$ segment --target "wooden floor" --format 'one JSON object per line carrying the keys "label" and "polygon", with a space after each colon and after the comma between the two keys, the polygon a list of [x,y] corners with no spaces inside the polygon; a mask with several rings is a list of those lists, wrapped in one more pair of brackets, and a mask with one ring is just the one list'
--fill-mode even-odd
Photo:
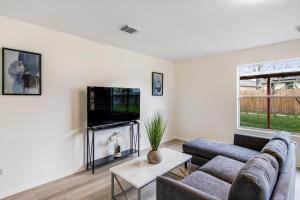
{"label": "wooden floor", "polygon": [[[111,167],[127,161],[136,157],[137,156],[133,156],[125,159],[102,167],[96,168],[94,176],[91,172],[84,171],[62,179],[37,187],[33,189],[22,192],[8,198],[5,198],[5,200],[70,200],[111,200],[111,177],[109,172],[109,168]],[[156,191],[154,182],[144,187],[141,194],[143,199],[155,199],[155,195]],[[178,140],[174,140],[169,142],[161,145],[175,150],[181,150],[182,142]],[[128,199],[135,199],[136,195],[135,191],[133,188],[128,191]],[[125,199],[123,195],[121,195],[116,199]],[[141,154],[146,154],[147,150],[141,152]],[[119,192],[116,184],[116,192]],[[122,182],[122,185],[126,185],[126,183]]]}
{"label": "wooden floor", "polygon": [[[84,171],[65,178],[25,191],[4,199],[7,200],[109,200],[111,192],[109,168],[116,165],[134,158],[135,157],[129,157],[125,159],[96,169],[94,175],[89,172]],[[143,200],[155,200],[156,189],[155,188],[155,183],[152,183],[143,188],[141,196]],[[182,145],[182,141],[174,140],[169,142],[161,145],[172,149],[181,151]],[[297,172],[295,200],[300,198],[300,171],[298,170]],[[135,189],[131,188],[122,181],[122,185],[125,185],[126,188],[129,188],[128,193],[128,199],[132,200],[136,199]],[[125,199],[123,195],[119,195],[116,199]],[[141,153],[144,154],[148,151],[146,150]],[[174,172],[180,174],[179,170]]]}

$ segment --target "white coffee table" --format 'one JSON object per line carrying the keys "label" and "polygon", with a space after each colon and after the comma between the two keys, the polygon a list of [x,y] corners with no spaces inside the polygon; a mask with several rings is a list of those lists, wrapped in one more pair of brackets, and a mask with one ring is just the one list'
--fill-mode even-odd
{"label": "white coffee table", "polygon": [[[141,193],[141,189],[148,184],[156,180],[157,177],[163,175],[172,170],[180,166],[181,164],[186,163],[188,164],[189,172],[190,174],[191,164],[191,160],[192,156],[190,155],[166,148],[162,148],[159,150],[162,154],[162,161],[158,164],[149,164],[147,160],[147,155],[142,156],[121,164],[114,167],[110,168],[111,176],[111,193],[112,199],[115,199],[114,184],[115,179],[126,197],[126,192],[123,188],[118,178],[120,178],[134,186],[137,190],[137,199],[139,200]],[[183,172],[182,170],[179,171]]]}

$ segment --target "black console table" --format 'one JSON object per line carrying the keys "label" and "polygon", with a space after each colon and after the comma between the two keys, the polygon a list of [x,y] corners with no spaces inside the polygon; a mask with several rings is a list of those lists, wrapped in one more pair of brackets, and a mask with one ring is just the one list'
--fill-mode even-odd
{"label": "black console table", "polygon": [[[98,126],[90,127],[87,128],[87,144],[86,153],[87,159],[86,168],[87,170],[92,169],[92,173],[94,174],[95,167],[108,163],[113,161],[118,160],[133,154],[136,153],[140,156],[140,125],[138,121],[133,121],[129,122],[125,122],[106,125],[102,125]],[[116,158],[114,155],[107,156],[99,159],[95,160],[95,133],[99,131],[104,130],[110,129],[118,127],[127,127],[125,126],[129,126],[130,138],[130,149],[121,152],[121,157]],[[137,126],[137,133],[135,133],[134,128],[134,126]]]}

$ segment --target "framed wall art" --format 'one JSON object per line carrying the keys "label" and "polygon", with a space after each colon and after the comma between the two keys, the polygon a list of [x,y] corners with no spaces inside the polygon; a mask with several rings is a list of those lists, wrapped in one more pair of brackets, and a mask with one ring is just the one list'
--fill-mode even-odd
{"label": "framed wall art", "polygon": [[163,74],[161,73],[156,72],[152,72],[152,96],[163,96]]}
{"label": "framed wall art", "polygon": [[41,54],[13,49],[6,48],[2,48],[2,95],[41,95]]}

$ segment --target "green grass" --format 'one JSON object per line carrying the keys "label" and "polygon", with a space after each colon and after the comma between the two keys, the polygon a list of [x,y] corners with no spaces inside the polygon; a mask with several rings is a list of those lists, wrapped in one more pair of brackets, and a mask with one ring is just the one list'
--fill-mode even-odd
{"label": "green grass", "polygon": [[[121,105],[117,105],[115,106],[114,107],[114,111],[119,112],[127,112],[127,106]],[[133,105],[129,107],[129,112],[134,113],[138,113],[139,111],[139,106],[137,105]]]}
{"label": "green grass", "polygon": [[[271,115],[271,128],[274,130],[286,131],[290,132],[299,133],[300,135],[300,115]],[[241,112],[240,115],[240,126],[243,127],[247,127],[258,128],[267,129],[267,114],[265,113],[251,113]]]}

